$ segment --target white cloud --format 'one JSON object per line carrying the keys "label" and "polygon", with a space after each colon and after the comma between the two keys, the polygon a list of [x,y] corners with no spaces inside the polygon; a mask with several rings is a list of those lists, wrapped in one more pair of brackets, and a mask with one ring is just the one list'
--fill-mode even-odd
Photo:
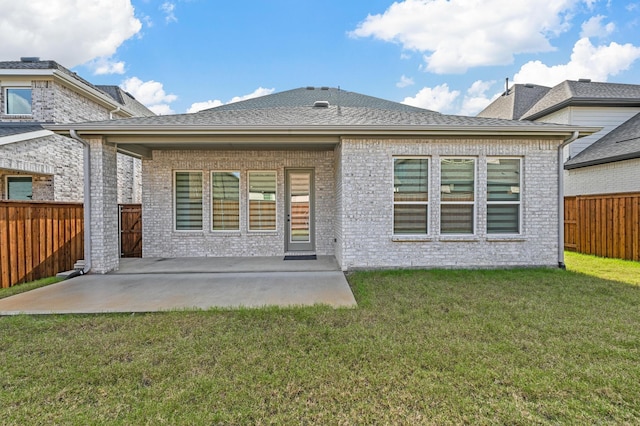
{"label": "white cloud", "polygon": [[228,103],[232,103],[250,99],[262,96],[268,95],[274,92],[275,90],[274,88],[268,89],[260,87],[251,93],[243,96],[237,96],[232,98]]}
{"label": "white cloud", "polygon": [[558,0],[551,2],[541,2],[526,0],[487,0],[481,1],[455,0],[406,0],[393,3],[383,14],[369,15],[350,35],[354,37],[373,37],[384,41],[398,43],[405,49],[424,53],[427,71],[438,73],[465,72],[468,68],[478,66],[501,65],[512,63],[514,54],[552,51],[549,39],[568,30],[571,11],[581,0]]}
{"label": "white cloud", "polygon": [[223,105],[224,104],[222,101],[218,100],[206,100],[208,101],[194,103],[188,108],[186,112],[189,113],[194,113],[207,109],[212,108]]}
{"label": "white cloud", "polygon": [[414,80],[412,78],[404,76],[403,74],[400,78],[400,79],[396,84],[397,87],[402,88],[410,86],[415,84]]}
{"label": "white cloud", "polygon": [[109,58],[99,58],[87,63],[87,66],[92,69],[95,75],[116,74],[125,74],[125,63],[122,61],[116,61]]}
{"label": "white cloud", "polygon": [[172,3],[168,1],[166,1],[160,6],[160,10],[165,14],[165,21],[166,23],[177,22],[178,20],[174,12],[175,12],[175,7],[176,7],[175,3]]}
{"label": "white cloud", "polygon": [[157,114],[165,115],[174,113],[169,104],[176,100],[178,96],[171,94],[167,94],[163,88],[163,84],[152,80],[144,82],[136,77],[132,77],[122,82],[120,87],[131,94],[140,102]]}
{"label": "white cloud", "polygon": [[500,93],[495,94],[491,97],[488,97],[486,93],[496,82],[494,81],[488,81],[476,80],[467,91],[464,97],[461,110],[459,112],[460,115],[474,116],[492,102]]}
{"label": "white cloud", "polygon": [[122,43],[139,32],[142,26],[141,22],[134,16],[134,10],[130,0],[32,0],[26,1],[0,0],[0,52],[0,57],[6,60],[17,60],[22,56],[38,56],[44,59],[51,59],[71,68],[97,58],[110,58]]}
{"label": "white cloud", "polygon": [[587,21],[582,24],[580,38],[599,37],[605,37],[611,34],[615,29],[615,24],[611,22],[607,23],[606,25],[602,25],[602,20],[606,17],[601,15],[597,15],[592,17]]}
{"label": "white cloud", "polygon": [[[251,93],[246,95],[234,97],[226,103],[227,104],[233,103],[250,99],[271,94],[276,90],[274,88],[268,89],[260,87]],[[226,104],[220,100],[209,100],[202,102],[196,102],[191,105],[186,112],[189,113],[193,113],[201,111],[207,109],[219,106]]]}
{"label": "white cloud", "polygon": [[425,87],[418,92],[414,97],[406,97],[402,103],[409,105],[445,113],[448,112],[450,113],[456,108],[454,103],[460,94],[460,91],[455,90],[451,91],[446,83],[444,83],[433,88]]}
{"label": "white cloud", "polygon": [[532,83],[549,86],[553,86],[567,79],[575,80],[581,78],[589,78],[595,81],[607,81],[609,77],[628,69],[633,63],[640,58],[640,48],[629,43],[623,45],[613,42],[608,45],[594,46],[588,38],[582,38],[574,46],[570,60],[567,64],[548,66],[539,61],[531,61],[523,65],[514,77],[516,83]]}

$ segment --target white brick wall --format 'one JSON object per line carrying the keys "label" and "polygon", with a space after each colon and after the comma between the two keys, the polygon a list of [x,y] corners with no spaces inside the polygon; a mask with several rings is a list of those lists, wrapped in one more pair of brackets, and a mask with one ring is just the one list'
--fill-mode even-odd
{"label": "white brick wall", "polygon": [[[436,140],[408,141],[356,140],[343,140],[341,149],[342,185],[341,197],[342,219],[342,255],[337,257],[343,269],[393,267],[499,267],[533,265],[557,266],[557,144],[561,141],[477,140]],[[392,158],[403,155],[422,155],[431,157],[429,237],[411,241],[393,239],[393,179]],[[439,235],[439,160],[441,156],[472,156],[477,158],[476,205],[476,235],[462,238]],[[523,158],[523,233],[515,238],[500,238],[486,235],[486,156],[515,156]]]}
{"label": "white brick wall", "polygon": [[[152,160],[145,160],[143,166],[143,256],[149,257],[216,256],[282,256],[284,249],[284,234],[282,216],[284,204],[284,169],[288,167],[314,167],[316,172],[317,254],[334,254],[343,269],[399,267],[478,267],[557,266],[558,230],[557,181],[557,147],[561,140],[415,140],[345,139],[332,151],[154,151]],[[241,199],[246,200],[246,178],[248,170],[276,170],[278,178],[278,231],[266,234],[251,234],[246,231],[246,214],[243,206],[241,216],[241,232],[221,234],[210,232],[210,174],[211,170],[239,170],[241,174]],[[429,235],[417,240],[400,239],[393,236],[393,156],[427,156],[431,157]],[[471,156],[477,158],[476,203],[476,234],[464,237],[440,236],[439,231],[439,159],[444,156]],[[522,234],[506,237],[486,235],[486,162],[488,156],[522,157],[523,184],[522,189]],[[173,232],[173,170],[198,170],[203,172],[204,188],[203,211],[205,230],[196,232]]]}
{"label": "white brick wall", "polygon": [[640,192],[640,159],[632,159],[623,161],[569,170],[565,171],[565,196],[636,192]]}
{"label": "white brick wall", "polygon": [[[316,253],[320,255],[334,255],[334,151],[206,151],[154,151],[152,160],[143,160],[143,257],[278,256],[284,254],[284,168],[315,168]],[[241,232],[220,233],[211,231],[210,186],[210,172],[215,171],[241,171]],[[261,233],[247,231],[246,205],[247,195],[247,172],[253,170],[275,170],[277,174],[277,231]],[[184,170],[203,171],[203,231],[191,232],[173,231],[173,170]]]}

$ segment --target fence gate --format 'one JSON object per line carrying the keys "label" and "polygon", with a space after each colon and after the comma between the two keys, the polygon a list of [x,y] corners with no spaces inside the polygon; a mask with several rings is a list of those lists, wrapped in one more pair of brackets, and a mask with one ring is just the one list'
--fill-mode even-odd
{"label": "fence gate", "polygon": [[130,257],[142,257],[142,209],[141,204],[119,204],[120,218],[120,255],[125,258]]}

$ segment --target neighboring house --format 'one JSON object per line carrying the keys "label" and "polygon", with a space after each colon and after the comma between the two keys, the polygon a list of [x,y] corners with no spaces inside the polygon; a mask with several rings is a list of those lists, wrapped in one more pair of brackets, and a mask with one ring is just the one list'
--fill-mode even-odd
{"label": "neighboring house", "polygon": [[[515,85],[481,112],[478,117],[510,118],[530,121],[601,127],[600,131],[570,144],[565,150],[566,171],[564,188],[566,196],[593,194],[603,194],[625,192],[640,192],[640,179],[638,179],[638,154],[633,154],[633,144],[611,144],[607,134],[640,113],[640,85],[594,82],[585,79],[577,81],[565,81],[552,88],[532,85]],[[626,125],[625,135],[634,130],[633,123]],[[595,143],[603,139],[603,143]],[[622,151],[624,155],[616,155]],[[612,149],[611,153],[605,152]]]}
{"label": "neighboring house", "polygon": [[[43,128],[42,124],[79,122],[155,115],[118,86],[95,86],[53,61],[42,61],[37,58],[22,58],[22,61],[0,61],[0,199],[64,201],[83,201],[83,156],[81,143],[70,138],[54,134]],[[140,202],[141,162],[127,155],[118,155],[118,201],[122,203]]]}
{"label": "neighboring house", "polygon": [[558,196],[559,148],[574,138],[598,131],[594,128],[509,120],[451,116],[334,88],[307,88],[296,89],[189,114],[45,126],[65,136],[74,131],[91,145],[92,163],[91,258],[92,271],[102,273],[118,268],[119,257],[115,182],[116,154],[120,149],[143,158],[143,257],[273,256],[311,254],[335,256],[344,271],[357,268],[558,266],[562,259]]}

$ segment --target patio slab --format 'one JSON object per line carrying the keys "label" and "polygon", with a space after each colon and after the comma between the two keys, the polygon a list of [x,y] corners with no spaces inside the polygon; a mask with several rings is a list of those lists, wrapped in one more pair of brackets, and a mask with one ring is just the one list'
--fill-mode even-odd
{"label": "patio slab", "polygon": [[[0,300],[0,315],[130,312],[149,312],[170,310],[277,306],[281,307],[314,305],[319,304],[337,307],[355,307],[357,304],[343,273],[334,267],[330,270],[331,259],[316,263],[315,267],[322,270],[297,271],[306,261],[284,261],[285,266],[278,266],[284,270],[265,271],[258,267],[263,262],[265,267],[268,263],[265,258],[253,263],[247,260],[222,262],[215,268],[200,257],[200,263],[195,260],[169,259],[154,262],[147,259],[124,260],[118,272],[105,275],[88,274],[6,298]],[[203,272],[183,272],[189,268]],[[277,259],[270,258],[273,264]]]}

